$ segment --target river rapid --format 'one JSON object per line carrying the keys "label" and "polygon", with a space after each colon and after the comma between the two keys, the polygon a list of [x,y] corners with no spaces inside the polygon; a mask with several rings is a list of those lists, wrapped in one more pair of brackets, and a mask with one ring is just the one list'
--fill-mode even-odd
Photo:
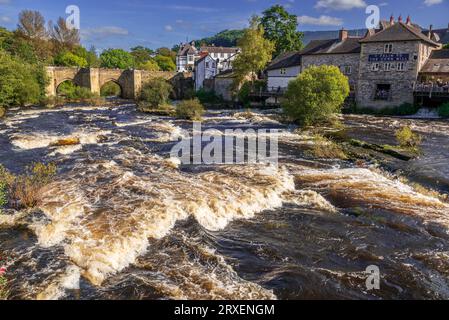
{"label": "river rapid", "polygon": [[[12,172],[19,173],[33,161],[54,162],[58,167],[58,176],[44,191],[42,203],[34,210],[20,213],[7,208],[0,217],[0,255],[9,259],[8,275],[11,279],[11,299],[349,299],[449,299],[449,204],[435,196],[420,193],[396,176],[370,164],[310,158],[305,151],[312,142],[309,137],[293,133],[295,128],[278,123],[267,111],[250,116],[227,110],[208,112],[204,119],[203,128],[223,132],[227,129],[279,129],[279,166],[259,165],[180,165],[169,157],[170,151],[180,138],[188,136],[192,128],[190,123],[176,119],[139,113],[132,103],[112,106],[94,107],[69,106],[51,110],[35,109],[11,111],[0,123],[0,163]],[[350,135],[373,143],[391,143],[396,128],[408,124],[425,136],[422,156],[409,162],[390,160],[389,168],[442,193],[449,192],[449,122],[349,116],[344,119]],[[372,265],[380,267],[381,290],[366,290],[366,268]],[[80,145],[54,147],[54,141],[73,137],[79,138]]]}

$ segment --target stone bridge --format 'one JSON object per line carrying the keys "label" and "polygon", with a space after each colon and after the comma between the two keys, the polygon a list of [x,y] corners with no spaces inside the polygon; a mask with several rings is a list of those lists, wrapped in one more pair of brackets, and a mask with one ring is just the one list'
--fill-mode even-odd
{"label": "stone bridge", "polygon": [[[160,71],[150,72],[142,70],[100,69],[102,68],[82,68],[60,67],[47,67],[46,69],[49,81],[46,91],[47,96],[56,96],[58,91],[58,87],[64,82],[68,80],[79,86],[89,88],[93,93],[100,94],[101,87],[111,81],[119,85],[121,89],[122,98],[129,99],[135,99],[138,95],[143,84],[147,81],[154,78],[163,78],[172,82],[175,88],[175,96],[182,95],[179,91],[179,80],[186,78],[184,74],[178,74],[174,72],[166,72]],[[181,84],[181,92],[183,86]]]}

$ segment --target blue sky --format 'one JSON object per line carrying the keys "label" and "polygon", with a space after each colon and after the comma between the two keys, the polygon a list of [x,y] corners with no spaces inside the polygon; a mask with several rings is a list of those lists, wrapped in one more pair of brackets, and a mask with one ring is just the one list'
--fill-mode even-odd
{"label": "blue sky", "polygon": [[414,22],[426,27],[431,24],[436,27],[447,27],[449,20],[449,0],[282,0],[278,1],[266,0],[229,0],[223,1],[203,0],[70,0],[0,0],[0,25],[9,29],[14,29],[17,23],[17,14],[24,9],[40,10],[48,20],[55,20],[60,16],[66,17],[65,8],[69,5],[76,5],[80,8],[82,41],[87,46],[94,45],[99,49],[118,47],[126,49],[136,45],[143,45],[152,48],[167,46],[186,41],[212,35],[224,29],[232,29],[245,27],[250,16],[259,13],[274,4],[282,4],[299,17],[299,30],[333,30],[343,28],[364,28],[366,17],[365,10],[368,5],[374,4],[380,6],[382,18],[388,19],[392,13],[397,17],[400,13],[405,17],[410,14]]}

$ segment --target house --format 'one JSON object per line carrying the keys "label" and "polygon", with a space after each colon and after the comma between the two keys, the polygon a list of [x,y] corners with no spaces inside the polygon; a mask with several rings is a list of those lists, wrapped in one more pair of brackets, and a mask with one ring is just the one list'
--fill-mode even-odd
{"label": "house", "polygon": [[195,46],[195,42],[192,42],[187,44],[181,45],[176,58],[177,72],[188,72],[193,71],[195,63],[195,62],[199,57],[199,52],[197,48]]}
{"label": "house", "polygon": [[359,61],[361,49],[359,41],[363,38],[359,37],[352,37],[348,36],[348,31],[343,29],[339,33],[339,38],[335,39],[311,41],[301,52],[302,69],[304,70],[312,66],[329,65],[337,66],[343,74],[347,76],[351,87],[351,91],[355,91],[357,83],[359,71]]}
{"label": "house", "polygon": [[359,61],[359,72],[356,96],[357,104],[362,107],[379,108],[398,106],[404,103],[414,103],[414,88],[418,80],[419,75],[434,50],[441,49],[441,44],[437,43],[431,32],[426,34],[417,26],[412,24],[409,16],[404,24],[401,17],[396,23],[392,17],[389,24],[377,32],[370,31],[365,38],[360,40],[361,50]]}
{"label": "house", "polygon": [[212,56],[208,53],[202,53],[201,55],[202,57],[195,62],[194,72],[195,90],[197,91],[203,88],[204,81],[209,79],[213,79],[217,74],[217,64],[216,60],[212,58]]}
{"label": "house", "polygon": [[213,59],[217,60],[217,68],[219,73],[228,69],[232,69],[232,61],[234,61],[240,51],[240,48],[226,47],[206,46],[202,46],[200,50],[201,53],[209,53]]}
{"label": "house", "polygon": [[267,88],[268,91],[284,91],[288,87],[288,83],[292,80],[296,78],[301,71],[301,54],[298,52],[289,52],[283,54],[279,56],[270,63],[266,69],[266,74],[268,79]]}

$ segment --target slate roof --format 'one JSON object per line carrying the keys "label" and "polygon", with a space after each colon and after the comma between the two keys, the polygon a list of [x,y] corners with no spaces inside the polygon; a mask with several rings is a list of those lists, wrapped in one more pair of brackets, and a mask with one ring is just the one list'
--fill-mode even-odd
{"label": "slate roof", "polygon": [[197,49],[193,46],[191,44],[187,44],[183,46],[179,49],[178,56],[192,55],[197,53]]}
{"label": "slate roof", "polygon": [[446,49],[442,50],[434,50],[424,66],[423,67],[420,72],[423,73],[445,73],[449,74],[449,49]]}
{"label": "slate roof", "polygon": [[300,65],[301,63],[301,56],[299,52],[295,51],[291,52],[288,52],[280,55],[274,59],[266,69],[267,71],[291,67]]}
{"label": "slate roof", "polygon": [[439,29],[433,30],[433,33],[438,35],[439,39],[440,38],[439,42],[441,42],[443,44],[448,44],[449,42],[449,28],[445,29]]}
{"label": "slate roof", "polygon": [[395,24],[382,30],[373,35],[367,37],[360,40],[361,43],[380,42],[408,41],[413,41],[420,40],[428,43],[436,47],[440,45],[430,39],[423,33],[421,29],[417,27],[412,25],[408,25],[402,22],[396,22]]}
{"label": "slate roof", "polygon": [[341,54],[360,53],[361,49],[360,40],[363,38],[357,37],[349,37],[343,41],[341,41],[338,39],[322,40],[318,40],[312,41],[301,51],[301,55],[327,54]]}

